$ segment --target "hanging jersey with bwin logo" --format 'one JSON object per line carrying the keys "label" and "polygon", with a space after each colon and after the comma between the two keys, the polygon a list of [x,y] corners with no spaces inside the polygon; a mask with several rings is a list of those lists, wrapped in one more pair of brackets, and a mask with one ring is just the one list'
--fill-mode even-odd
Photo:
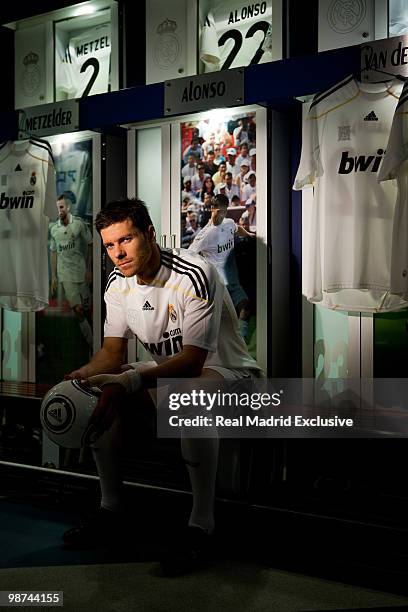
{"label": "hanging jersey with bwin logo", "polygon": [[303,262],[303,289],[307,298],[330,308],[353,311],[372,312],[385,312],[407,307],[408,303],[392,291],[390,274],[393,224],[397,191],[395,181],[378,184],[377,174],[386,150],[393,115],[402,86],[400,82],[369,84],[359,83],[351,76],[324,92],[315,96],[304,124],[302,153],[294,188],[299,189],[314,185],[313,203],[308,214],[303,216],[307,246]]}
{"label": "hanging jersey with bwin logo", "polygon": [[40,310],[48,306],[49,284],[48,255],[47,241],[48,237],[48,218],[55,214],[56,193],[55,188],[55,175],[51,149],[45,141],[30,140],[0,145],[0,259],[2,263],[0,278],[0,307],[20,312]]}
{"label": "hanging jersey with bwin logo", "polygon": [[111,44],[110,24],[104,24],[81,33],[70,40],[64,56],[57,67],[56,87],[75,98],[108,92],[109,87]]}

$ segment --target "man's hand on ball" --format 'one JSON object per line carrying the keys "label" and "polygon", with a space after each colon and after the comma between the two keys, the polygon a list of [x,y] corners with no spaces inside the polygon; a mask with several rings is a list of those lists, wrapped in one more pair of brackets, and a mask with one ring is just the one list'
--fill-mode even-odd
{"label": "man's hand on ball", "polygon": [[137,391],[141,386],[141,377],[136,371],[130,371],[118,375],[108,374],[101,374],[89,377],[86,382],[92,387],[96,387],[101,388],[102,392],[94,411],[90,417],[89,424],[94,426],[99,433],[102,433],[110,428],[119,413],[126,395]]}
{"label": "man's hand on ball", "polygon": [[99,435],[110,429],[113,423],[120,413],[126,394],[124,388],[120,384],[110,383],[103,386],[102,391],[97,404],[89,420],[89,427],[93,427]]}

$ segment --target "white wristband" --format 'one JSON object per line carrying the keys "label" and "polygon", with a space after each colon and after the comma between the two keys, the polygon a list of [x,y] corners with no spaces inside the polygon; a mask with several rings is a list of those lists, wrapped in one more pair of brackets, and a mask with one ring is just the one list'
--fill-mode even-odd
{"label": "white wristband", "polygon": [[139,372],[135,370],[128,370],[119,376],[119,379],[123,377],[123,381],[117,381],[125,387],[127,394],[138,392],[142,385],[142,381],[141,376]]}
{"label": "white wristband", "polygon": [[89,377],[88,381],[91,386],[95,386],[100,388],[108,384],[120,384],[125,390],[127,394],[134,393],[140,389],[142,385],[142,382],[140,373],[134,370],[130,370],[118,375],[116,374],[102,374]]}

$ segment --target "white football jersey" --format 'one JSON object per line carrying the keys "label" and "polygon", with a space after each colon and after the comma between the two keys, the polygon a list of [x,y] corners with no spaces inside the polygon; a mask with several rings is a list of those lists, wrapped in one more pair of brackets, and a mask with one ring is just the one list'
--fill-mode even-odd
{"label": "white football jersey", "polygon": [[272,0],[251,4],[242,0],[227,0],[223,2],[211,2],[206,20],[201,32],[200,57],[204,63],[206,72],[263,63],[272,60],[271,52],[262,49],[266,33],[272,21]]}
{"label": "white football jersey", "polygon": [[32,139],[31,141],[10,142],[3,144],[0,149],[0,259],[2,263],[0,282],[0,306],[10,310],[23,312],[40,310],[48,306],[49,286],[48,255],[47,241],[48,237],[48,218],[55,214],[56,195],[55,186],[55,175],[51,149],[48,143]]}
{"label": "white football jersey", "polygon": [[184,345],[192,345],[209,351],[204,367],[219,366],[236,369],[245,368],[259,370],[259,366],[249,354],[238,329],[238,320],[231,299],[214,267],[199,256],[193,255],[184,249],[161,249],[161,267],[150,285],[137,284],[137,276],[126,278],[116,267],[109,276],[105,292],[105,300],[107,309],[104,331],[105,337],[118,337],[131,338],[134,333],[157,363],[164,362],[181,351]]}
{"label": "white football jersey", "polygon": [[73,149],[62,149],[61,153],[55,156],[55,163],[57,187],[57,193],[59,197],[66,191],[71,201],[71,212],[75,215],[92,217],[92,166],[90,156],[88,152],[77,148]]}
{"label": "white football jersey", "polygon": [[397,179],[398,194],[393,221],[391,264],[391,291],[408,300],[408,177],[408,122],[407,118],[408,112],[408,84],[406,83],[401,94],[395,113],[386,152],[379,170],[378,177],[380,181],[392,179]]}
{"label": "white football jersey", "polygon": [[303,261],[304,289],[309,300],[333,308],[352,311],[383,312],[403,308],[408,305],[400,296],[392,294],[390,273],[391,259],[392,231],[397,191],[392,182],[378,185],[377,172],[385,152],[393,115],[401,89],[401,83],[361,84],[351,76],[325,92],[315,96],[304,124],[302,155],[294,186],[295,190],[314,185],[314,198],[310,219],[304,220],[313,233],[307,255]]}
{"label": "white football jersey", "polygon": [[233,219],[225,218],[220,225],[214,225],[210,220],[197,234],[193,242],[189,247],[189,252],[200,254],[208,261],[213,264],[226,284],[228,284],[228,280],[226,274],[226,268],[228,259],[232,252],[234,247],[234,235],[236,231],[236,225]]}
{"label": "white football jersey", "polygon": [[104,24],[80,33],[70,40],[64,56],[57,64],[56,87],[75,98],[102,93],[106,93],[109,89],[111,46],[111,35],[110,24]]}
{"label": "white football jersey", "polygon": [[70,213],[68,225],[65,225],[59,220],[51,227],[50,232],[51,239],[50,246],[50,250],[57,252],[57,274],[59,282],[84,282],[86,270],[86,254],[87,246],[92,243],[92,236],[86,224],[81,219],[73,217]]}

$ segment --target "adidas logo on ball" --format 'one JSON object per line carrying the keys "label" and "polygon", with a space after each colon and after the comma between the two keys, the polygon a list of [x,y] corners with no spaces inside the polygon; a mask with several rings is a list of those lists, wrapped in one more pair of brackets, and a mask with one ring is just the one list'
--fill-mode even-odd
{"label": "adidas logo on ball", "polygon": [[98,389],[86,387],[78,380],[70,380],[59,383],[48,392],[41,405],[40,418],[45,433],[50,440],[66,448],[76,449],[90,443],[91,431],[89,427],[89,419],[95,409],[100,393]]}

